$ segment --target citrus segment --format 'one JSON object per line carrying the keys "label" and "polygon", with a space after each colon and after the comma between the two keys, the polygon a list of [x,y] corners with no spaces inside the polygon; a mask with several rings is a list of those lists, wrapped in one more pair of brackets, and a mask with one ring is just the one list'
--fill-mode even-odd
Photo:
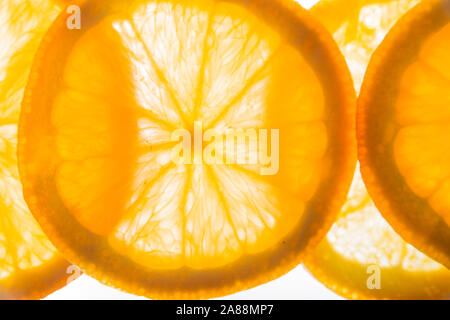
{"label": "citrus segment", "polygon": [[109,234],[120,219],[120,211],[116,209],[121,207],[125,199],[125,193],[131,183],[127,179],[129,163],[135,159],[132,154],[133,144],[137,130],[134,114],[138,108],[137,103],[129,90],[132,86],[132,80],[125,69],[128,64],[124,50],[115,50],[121,42],[119,37],[112,28],[105,30],[99,26],[95,26],[79,40],[77,45],[68,57],[62,83],[62,87],[56,97],[51,116],[51,123],[54,131],[57,156],[55,180],[59,192],[66,205],[73,213],[81,224],[96,234]]}
{"label": "citrus segment", "polygon": [[448,165],[447,138],[450,133],[447,128],[448,110],[447,106],[450,71],[446,57],[450,53],[447,39],[450,34],[450,1],[429,1],[419,5],[414,9],[394,27],[376,52],[368,70],[361,93],[358,120],[358,139],[362,172],[370,193],[383,215],[403,238],[425,253],[448,267],[450,263],[450,239],[448,187]]}
{"label": "citrus segment", "polygon": [[[446,222],[450,227],[450,204],[447,195],[450,174],[449,157],[447,150],[442,148],[450,132],[447,124],[448,118],[448,89],[450,85],[450,70],[446,58],[450,51],[450,47],[447,42],[441,40],[450,38],[450,23],[429,38],[423,45],[419,53],[419,61],[411,64],[402,77],[400,84],[396,116],[401,127],[396,136],[393,145],[395,161],[406,182],[415,194],[426,199],[431,206]],[[424,110],[424,103],[428,107]]]}
{"label": "citrus segment", "polygon": [[86,26],[75,32],[64,27],[66,15],[62,14],[52,28],[36,58],[23,108],[20,144],[21,170],[27,201],[42,226],[61,250],[97,279],[129,291],[153,297],[211,297],[250,287],[278,276],[298,263],[302,253],[322,237],[338,211],[350,183],[354,162],[352,111],[354,94],[346,66],[332,40],[299,6],[290,1],[224,1],[202,0],[189,2],[140,0],[130,1],[94,1],[80,3]]}
{"label": "citrus segment", "polygon": [[0,10],[0,79],[0,192],[1,197],[0,206],[0,299],[32,299],[41,298],[64,285],[68,275],[65,270],[70,265],[61,258],[30,213],[23,199],[16,158],[17,128],[21,101],[34,54],[38,48],[39,42],[51,22],[57,15],[60,10],[50,1],[33,0],[29,1],[20,1],[8,0],[1,3]]}

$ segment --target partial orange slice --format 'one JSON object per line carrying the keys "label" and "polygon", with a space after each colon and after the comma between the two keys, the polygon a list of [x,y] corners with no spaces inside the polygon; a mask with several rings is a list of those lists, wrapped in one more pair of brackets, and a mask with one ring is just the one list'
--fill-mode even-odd
{"label": "partial orange slice", "polygon": [[450,297],[450,270],[428,257],[400,238],[382,217],[368,195],[358,170],[355,176],[348,198],[336,222],[325,238],[305,260],[305,265],[312,274],[327,287],[339,294],[350,299],[442,299]]}
{"label": "partial orange slice", "polygon": [[298,264],[304,251],[324,236],[342,205],[350,184],[355,163],[353,124],[354,91],[348,69],[331,36],[294,1],[225,1],[93,0],[80,5],[84,19],[81,30],[67,30],[67,15],[62,14],[50,30],[36,58],[22,110],[19,157],[26,201],[48,235],[65,255],[89,274],[104,282],[130,292],[156,298],[203,298],[223,295],[254,286],[278,277]]}
{"label": "partial orange slice", "polygon": [[355,87],[359,93],[366,69],[373,52],[381,42],[386,34],[397,20],[405,13],[421,0],[321,0],[310,9],[311,13],[322,22],[331,33],[345,56],[354,80]]}
{"label": "partial orange slice", "polygon": [[[312,274],[330,289],[347,298],[354,299],[436,299],[445,298],[450,295],[450,271],[426,256],[400,238],[382,217],[374,205],[367,192],[357,169],[347,201],[342,210],[340,215],[325,239],[317,246],[305,260],[305,265]],[[402,0],[388,1],[357,1],[344,5],[340,0],[330,1],[323,0],[310,10],[321,20],[334,35],[350,66],[357,88],[371,55],[388,30],[407,10],[419,2],[415,0],[407,1]]]}
{"label": "partial orange slice", "polygon": [[448,154],[450,133],[448,124],[449,118],[449,108],[450,66],[448,58],[450,51],[449,41],[450,33],[450,0],[426,1],[420,4],[397,23],[377,50],[369,66],[361,92],[358,117],[358,133],[359,153],[363,177],[371,196],[383,215],[398,233],[407,241],[425,253],[448,267],[450,266],[450,205],[449,180],[450,166]]}
{"label": "partial orange slice", "polygon": [[52,21],[57,15],[60,10],[51,1],[43,0],[3,0],[0,6],[0,198],[0,299],[35,299],[40,298],[65,285],[68,277],[72,276],[70,272],[66,272],[69,264],[61,258],[44,234],[28,210],[22,195],[22,187],[19,180],[16,155],[17,129],[21,101],[32,61],[40,40]]}

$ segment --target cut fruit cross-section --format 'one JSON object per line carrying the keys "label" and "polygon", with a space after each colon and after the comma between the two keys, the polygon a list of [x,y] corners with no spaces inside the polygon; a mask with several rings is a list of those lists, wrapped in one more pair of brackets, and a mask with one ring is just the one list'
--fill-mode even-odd
{"label": "cut fruit cross-section", "polygon": [[450,34],[450,0],[421,2],[396,24],[376,51],[370,64],[363,84],[359,100],[358,119],[358,141],[362,175],[372,198],[382,214],[398,234],[417,248],[444,265],[450,268],[450,209],[449,176],[450,172],[449,141],[450,133],[448,123],[450,119],[448,90],[450,86],[449,42]]}
{"label": "cut fruit cross-section", "polygon": [[297,3],[282,0],[224,1],[96,0],[80,3],[83,16],[81,32],[65,28],[66,15],[61,15],[48,34],[36,58],[22,110],[19,158],[25,197],[32,211],[56,246],[87,273],[108,284],[149,297],[192,298],[217,296],[247,288],[275,278],[299,263],[303,252],[319,241],[329,228],[345,198],[355,165],[353,113],[354,91],[347,67],[331,37]]}
{"label": "cut fruit cross-section", "polygon": [[20,105],[33,57],[38,48],[39,42],[52,21],[60,11],[51,0],[2,0],[0,6],[0,299],[36,299],[41,298],[65,285],[68,279],[75,276],[70,273],[69,264],[61,258],[44,234],[28,209],[23,199],[16,158],[17,128],[19,117]]}
{"label": "cut fruit cross-section", "polygon": [[[400,238],[382,217],[371,200],[357,169],[349,195],[340,215],[327,236],[305,259],[305,266],[320,281],[332,290],[347,298],[354,299],[437,299],[448,298],[450,291],[450,271],[446,268],[426,256]],[[319,20],[323,21],[336,40],[344,53],[353,75],[357,90],[371,55],[393,24],[408,10],[416,4],[417,0],[362,1],[344,2],[337,0],[323,0],[310,10]]]}
{"label": "cut fruit cross-section", "polygon": [[367,66],[372,54],[394,23],[406,12],[421,0],[322,0],[311,8],[311,13],[323,23],[329,31],[333,33],[334,38],[339,45],[346,59],[353,77],[356,90],[359,92]]}
{"label": "cut fruit cross-section", "polygon": [[305,266],[316,278],[333,291],[349,299],[405,299],[409,300],[424,299],[448,299],[450,295],[450,270],[428,257],[400,238],[381,216],[367,193],[364,184],[358,171],[355,175],[354,181],[347,200],[336,222],[325,238],[321,242],[305,259]]}

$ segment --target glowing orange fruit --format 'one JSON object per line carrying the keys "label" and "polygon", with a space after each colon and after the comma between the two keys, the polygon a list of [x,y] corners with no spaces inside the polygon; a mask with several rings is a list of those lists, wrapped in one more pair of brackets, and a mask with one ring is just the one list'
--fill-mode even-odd
{"label": "glowing orange fruit", "polygon": [[3,0],[0,5],[0,197],[0,299],[34,299],[41,298],[65,285],[67,280],[76,276],[70,272],[68,263],[61,258],[44,234],[28,210],[22,195],[22,187],[19,180],[16,155],[17,129],[21,101],[34,54],[37,50],[40,40],[52,21],[60,11],[51,1],[43,0]]}
{"label": "glowing orange fruit", "polygon": [[[158,0],[108,1],[95,0],[81,4],[82,30],[66,29],[66,13],[60,16],[46,37],[35,61],[22,109],[19,145],[20,166],[25,197],[32,211],[56,246],[87,273],[104,282],[131,292],[151,297],[190,298],[218,296],[254,286],[275,278],[298,264],[304,251],[318,242],[327,231],[345,199],[355,165],[353,112],[354,92],[348,69],[331,36],[296,3],[282,0],[220,1],[207,0],[183,1]],[[232,139],[230,145],[217,142],[230,136],[230,131],[245,139]]]}
{"label": "glowing orange fruit", "polygon": [[[435,299],[448,298],[450,291],[450,270],[434,261],[400,238],[382,217],[368,195],[358,169],[355,175],[347,200],[337,220],[326,237],[305,259],[305,265],[315,277],[332,290],[345,297],[353,299]],[[363,1],[344,2],[337,0],[331,1],[323,0],[310,10],[322,21],[334,36],[345,55],[358,90],[371,55],[391,27],[401,16],[418,2],[417,0]]]}
{"label": "glowing orange fruit", "polygon": [[445,266],[450,267],[450,207],[449,178],[450,168],[448,155],[450,131],[447,124],[449,120],[448,91],[450,80],[449,46],[450,28],[450,0],[441,1],[424,1],[412,10],[394,26],[375,53],[368,68],[359,100],[358,121],[358,134],[359,154],[363,178],[370,194],[380,211],[397,233],[414,246]]}

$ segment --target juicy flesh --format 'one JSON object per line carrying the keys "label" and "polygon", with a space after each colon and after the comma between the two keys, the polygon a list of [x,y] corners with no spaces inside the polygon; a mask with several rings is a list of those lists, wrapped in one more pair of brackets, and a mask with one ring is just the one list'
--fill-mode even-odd
{"label": "juicy flesh", "polygon": [[449,143],[450,131],[448,124],[450,120],[450,96],[449,92],[450,84],[450,63],[448,59],[450,52],[450,23],[432,35],[423,45],[418,58],[406,71],[400,83],[400,91],[396,105],[396,119],[400,127],[395,139],[394,150],[396,163],[411,190],[419,196],[424,198],[430,205],[446,222],[450,227],[450,147]]}
{"label": "juicy flesh", "polygon": [[347,201],[342,210],[340,216],[329,232],[326,239],[331,245],[334,250],[347,259],[359,262],[363,265],[376,265],[382,268],[390,268],[395,267],[404,269],[406,271],[412,271],[419,272],[424,271],[445,270],[445,268],[410,245],[401,239],[381,216],[369,196],[366,190],[359,171],[355,175],[355,177]]}
{"label": "juicy flesh", "polygon": [[[357,270],[345,269],[340,274],[341,278],[352,277],[353,272],[356,279],[360,273],[364,273],[363,280],[367,279],[365,265],[376,265],[382,268],[382,286],[386,289],[392,288],[394,292],[398,289],[395,277],[400,274],[407,275],[415,274],[418,279],[428,272],[439,273],[446,282],[450,281],[450,273],[445,267],[425,255],[406,242],[392,229],[379,212],[368,194],[358,168],[357,168],[347,200],[338,218],[323,241],[319,245],[312,256],[321,258],[334,255],[330,251],[336,252],[345,261],[355,262],[362,268]],[[359,91],[367,65],[373,52],[381,42],[388,31],[403,14],[419,2],[419,0],[355,1],[351,5],[345,0],[346,6],[339,0],[329,2],[322,6],[313,7],[312,11],[326,26],[330,31],[334,32],[334,37],[342,50],[350,67],[357,91]],[[399,107],[399,121],[407,123],[413,119],[427,119],[435,114],[422,107],[416,96],[411,96],[409,101],[417,107],[413,110],[410,106],[403,115],[404,108]],[[415,87],[411,87],[411,75],[405,75],[405,88],[415,88],[410,90],[421,93],[430,91],[430,87],[425,80]],[[353,285],[357,286],[352,290],[367,291],[366,283],[362,281]],[[327,273],[327,268],[337,268],[321,264],[312,266],[313,270],[317,268],[322,272]],[[436,101],[441,111],[437,118],[442,119],[445,101]],[[418,159],[417,155],[424,156],[424,152],[419,152],[409,159]],[[339,283],[340,279],[334,279],[334,284]],[[387,270],[395,270],[391,275]],[[388,287],[386,283],[395,285]],[[422,99],[432,99],[428,96]]]}
{"label": "juicy flesh", "polygon": [[[170,269],[186,266],[199,269],[222,266],[248,254],[258,253],[276,245],[299,223],[307,203],[313,196],[330,161],[327,155],[328,139],[324,113],[324,97],[317,77],[298,51],[283,41],[280,36],[257,18],[237,5],[204,0],[191,2],[135,1],[127,15],[109,16],[84,34],[73,50],[65,67],[64,88],[56,94],[52,115],[59,164],[55,179],[60,197],[81,224],[92,232],[106,237],[113,248],[136,262],[153,268]],[[261,164],[176,164],[170,160],[173,149],[180,146],[170,140],[173,130],[182,128],[192,132],[195,121],[201,121],[204,131],[212,128],[222,133],[229,129],[278,129],[280,138],[279,149],[279,171],[274,175],[260,175]],[[226,147],[216,149],[216,155],[224,157],[236,151]],[[258,150],[240,149],[249,157]]]}
{"label": "juicy flesh", "polygon": [[55,250],[45,236],[27,208],[22,195],[22,189],[19,179],[16,156],[17,128],[21,101],[28,74],[28,70],[31,66],[33,56],[39,44],[39,40],[58,11],[49,1],[42,1],[38,0],[26,1],[12,0],[14,1],[2,1],[0,8],[0,147],[0,280],[12,276],[14,272],[40,266],[55,255]]}
{"label": "juicy flesh", "polygon": [[397,20],[405,13],[421,0],[334,0],[327,3],[323,0],[326,5],[313,7],[312,12],[324,23],[328,30],[332,30],[334,38],[339,45],[346,59],[354,81],[355,88],[359,92],[364,76],[366,68],[372,54],[384,38],[386,34]]}

